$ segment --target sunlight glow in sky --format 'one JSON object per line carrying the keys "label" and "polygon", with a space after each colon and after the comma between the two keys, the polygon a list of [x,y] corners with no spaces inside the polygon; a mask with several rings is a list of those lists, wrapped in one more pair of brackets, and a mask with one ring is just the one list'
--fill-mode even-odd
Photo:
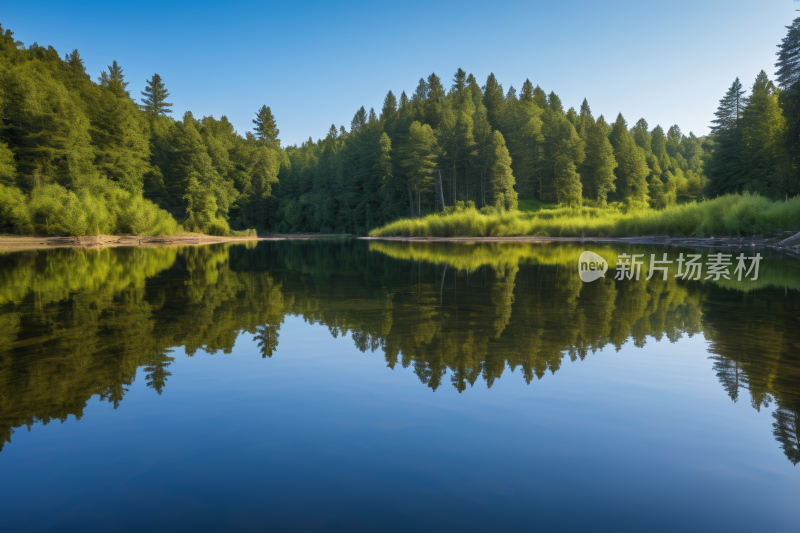
{"label": "sunlight glow in sky", "polygon": [[800,5],[789,0],[674,1],[472,2],[413,2],[398,3],[362,2],[228,2],[223,6],[205,2],[71,3],[51,2],[4,4],[0,23],[26,44],[52,45],[62,55],[77,47],[93,77],[115,59],[123,66],[132,96],[138,97],[148,77],[158,71],[171,93],[175,119],[190,109],[196,117],[226,115],[241,134],[252,128],[251,118],[263,103],[273,108],[284,146],[324,136],[331,124],[348,126],[359,106],[380,108],[387,90],[412,92],[420,79],[435,71],[448,85],[458,67],[474,74],[481,84],[492,71],[507,90],[510,84],[519,89],[526,78],[561,97],[565,107],[578,107],[585,96],[595,114],[613,120],[621,111],[630,125],[643,116],[652,126],[678,124],[684,132],[705,135],[719,100],[737,75],[747,88],[762,68],[773,78],[776,48]]}

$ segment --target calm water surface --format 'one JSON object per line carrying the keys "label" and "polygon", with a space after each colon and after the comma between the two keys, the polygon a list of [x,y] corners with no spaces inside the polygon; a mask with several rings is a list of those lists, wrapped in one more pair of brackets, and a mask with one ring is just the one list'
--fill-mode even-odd
{"label": "calm water surface", "polygon": [[[759,281],[687,281],[668,279],[581,282],[576,269],[580,246],[371,243],[350,239],[150,249],[60,250],[0,254],[0,526],[3,531],[330,530],[454,530],[797,531],[800,527],[800,440],[800,261],[774,256],[761,262]],[[604,258],[626,253],[692,252],[671,247],[591,246]]]}

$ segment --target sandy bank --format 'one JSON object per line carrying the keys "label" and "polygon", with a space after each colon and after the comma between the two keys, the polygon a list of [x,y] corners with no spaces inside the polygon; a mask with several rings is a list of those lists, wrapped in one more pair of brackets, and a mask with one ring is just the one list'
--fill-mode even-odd
{"label": "sandy bank", "polygon": [[125,246],[139,246],[143,247],[204,245],[217,243],[293,239],[308,239],[332,237],[340,237],[341,235],[307,234],[277,234],[254,237],[220,237],[197,234],[185,234],[181,235],[152,237],[122,236],[104,235],[80,237],[47,237],[25,236],[0,236],[0,252],[70,247],[77,248],[101,248]]}

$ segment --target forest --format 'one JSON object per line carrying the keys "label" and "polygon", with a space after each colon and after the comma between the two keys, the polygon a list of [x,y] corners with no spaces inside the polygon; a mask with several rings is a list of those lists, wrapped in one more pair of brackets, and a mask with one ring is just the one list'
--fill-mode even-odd
{"label": "forest", "polygon": [[0,28],[0,232],[51,235],[131,234],[152,235],[192,231],[216,235],[306,232],[364,234],[394,221],[473,208],[488,216],[551,205],[566,208],[589,208],[581,216],[592,219],[599,212],[626,213],[667,209],[724,195],[747,193],[775,201],[797,196],[800,176],[795,159],[800,146],[800,17],[793,22],[779,47],[775,81],[762,70],[746,92],[738,78],[722,98],[709,136],[685,135],[678,125],[652,127],[644,118],[629,122],[620,112],[613,120],[594,115],[587,100],[567,110],[559,97],[526,79],[518,89],[504,86],[490,73],[482,86],[474,76],[459,68],[448,82],[434,73],[420,79],[413,94],[387,92],[381,110],[358,108],[348,128],[332,125],[324,138],[282,147],[277,123],[270,106],[255,107],[252,130],[239,134],[226,116],[197,118],[190,112],[174,119],[167,82],[155,72],[137,96],[116,60],[92,80],[77,49],[62,56],[53,48],[16,41],[11,31]]}

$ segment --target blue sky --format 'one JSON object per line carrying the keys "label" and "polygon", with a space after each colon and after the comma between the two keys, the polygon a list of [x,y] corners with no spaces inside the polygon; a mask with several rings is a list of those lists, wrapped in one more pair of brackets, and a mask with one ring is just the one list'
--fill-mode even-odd
{"label": "blue sky", "polygon": [[566,107],[579,105],[586,96],[594,113],[612,119],[621,111],[630,124],[643,116],[652,126],[678,124],[685,133],[706,134],[719,99],[737,75],[748,88],[761,68],[773,76],[776,47],[800,5],[789,0],[553,2],[541,2],[231,2],[221,5],[202,2],[65,2],[7,3],[0,14],[0,23],[24,42],[53,46],[62,54],[77,47],[93,77],[115,59],[122,65],[135,98],[149,77],[158,71],[169,88],[177,119],[188,109],[197,115],[227,116],[241,134],[252,127],[251,119],[262,104],[270,105],[276,117],[284,146],[323,137],[332,123],[349,127],[353,114],[362,105],[379,109],[387,90],[413,92],[419,78],[434,72],[449,83],[458,67],[474,74],[482,84],[492,71],[503,85],[519,88],[526,78],[561,97]]}

